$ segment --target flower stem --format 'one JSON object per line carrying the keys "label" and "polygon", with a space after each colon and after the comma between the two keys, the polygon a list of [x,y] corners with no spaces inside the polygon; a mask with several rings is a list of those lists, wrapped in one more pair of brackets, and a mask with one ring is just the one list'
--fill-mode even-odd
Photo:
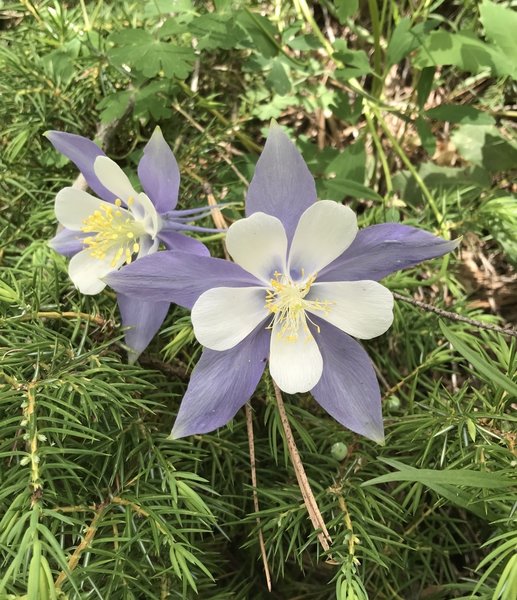
{"label": "flower stem", "polygon": [[297,448],[285,409],[281,392],[273,379],[273,385],[278,408],[282,425],[284,431],[289,453],[291,460],[309,517],[315,530],[319,530],[317,537],[322,547],[326,552],[330,550],[330,546],[332,540],[326,526],[309,482]]}

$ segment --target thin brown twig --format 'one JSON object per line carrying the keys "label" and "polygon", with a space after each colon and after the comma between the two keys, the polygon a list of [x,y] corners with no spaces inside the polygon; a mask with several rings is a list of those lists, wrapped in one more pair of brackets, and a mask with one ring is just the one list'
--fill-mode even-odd
{"label": "thin brown twig", "polygon": [[291,460],[309,517],[315,530],[320,530],[317,535],[319,541],[322,547],[326,552],[330,550],[330,544],[332,544],[332,540],[326,526],[309,482],[295,442],[286,412],[281,392],[277,385],[273,379],[273,385],[276,399],[281,421],[284,431]]}
{"label": "thin brown twig", "polygon": [[[68,562],[68,572],[71,573],[77,566],[82,554],[88,547],[92,541],[96,533],[99,521],[103,515],[106,508],[110,503],[106,501],[98,505],[93,518],[86,530],[84,538],[74,551]],[[55,586],[58,590],[68,577],[68,574],[63,571],[61,571],[55,582]]]}
{"label": "thin brown twig", "polygon": [[34,319],[82,319],[102,327],[107,325],[111,322],[98,315],[92,315],[87,313],[70,311],[61,312],[57,311],[40,311],[33,313],[27,313],[15,318],[17,320],[22,321],[26,321]]}
{"label": "thin brown twig", "polygon": [[[251,408],[248,402],[245,406],[247,430],[249,445],[250,462],[251,472],[253,503],[255,512],[259,513],[259,506],[257,488],[256,463],[254,444],[253,417]],[[271,577],[270,572],[262,529],[260,517],[256,516],[256,521],[258,528],[260,550],[261,554],[268,591],[271,592],[272,588]]]}
{"label": "thin brown twig", "polygon": [[397,299],[413,305],[429,312],[432,312],[444,318],[455,321],[466,323],[475,327],[495,332],[517,338],[517,330],[510,328],[503,328],[499,326],[491,324],[486,324],[480,321],[459,315],[459,314],[441,309],[427,303],[393,292],[392,291],[394,297]]}

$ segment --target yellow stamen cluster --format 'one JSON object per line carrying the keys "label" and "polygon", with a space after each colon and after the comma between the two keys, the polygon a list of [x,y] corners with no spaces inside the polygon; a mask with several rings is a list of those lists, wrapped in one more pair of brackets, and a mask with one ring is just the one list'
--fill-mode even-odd
{"label": "yellow stamen cluster", "polygon": [[[302,283],[295,283],[286,275],[276,272],[270,282],[271,288],[266,293],[266,302],[265,306],[274,316],[274,321],[280,324],[278,335],[288,341],[297,341],[299,331],[303,330],[307,336],[311,335],[307,322],[312,322],[305,312],[307,310],[328,314],[333,303],[328,301],[310,300],[305,299],[316,278],[315,274]],[[318,331],[318,326],[313,323]]]}
{"label": "yellow stamen cluster", "polygon": [[84,241],[92,257],[102,260],[106,258],[107,254],[117,249],[111,264],[114,268],[122,257],[127,264],[132,262],[132,256],[140,250],[138,239],[144,232],[143,226],[138,222],[126,211],[120,208],[122,204],[121,199],[116,199],[114,206],[103,205],[85,220],[81,231],[96,234],[86,238]]}

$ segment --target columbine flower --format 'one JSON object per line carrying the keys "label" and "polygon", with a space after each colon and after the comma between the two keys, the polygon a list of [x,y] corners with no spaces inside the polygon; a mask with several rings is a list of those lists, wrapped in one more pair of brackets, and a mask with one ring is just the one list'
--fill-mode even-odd
{"label": "columbine flower", "polygon": [[[317,201],[314,181],[300,154],[278,126],[273,125],[248,191],[245,218],[229,227],[226,244],[234,263],[209,257],[181,256],[166,252],[142,260],[107,278],[111,286],[126,294],[143,293],[155,300],[169,300],[191,308],[195,336],[206,347],[193,373],[172,432],[174,437],[207,432],[227,423],[254,392],[268,360],[271,374],[280,389],[288,393],[310,391],[319,404],[343,425],[376,441],[384,440],[379,387],[371,362],[363,348],[351,336],[368,339],[381,335],[392,325],[393,296],[378,280],[394,271],[443,254],[457,245],[415,228],[393,223],[369,227],[358,232],[355,215],[349,208],[332,201]],[[166,275],[174,270],[174,281]]]}
{"label": "columbine flower", "polygon": [[[138,166],[138,175],[144,192],[137,192],[123,171],[90,140],[77,135],[54,131],[45,133],[56,149],[72,160],[81,171],[89,186],[99,197],[73,187],[64,188],[56,195],[55,206],[56,217],[64,227],[51,241],[50,245],[61,254],[72,256],[69,266],[69,274],[73,282],[83,294],[97,294],[107,286],[103,279],[107,273],[157,251],[161,241],[167,249],[208,256],[208,252],[203,244],[176,231],[184,229],[203,229],[188,224],[195,217],[204,216],[210,210],[206,208],[178,211],[174,210],[177,203],[180,179],[178,165],[159,128],[156,128],[144,151]],[[126,333],[126,342],[131,349],[130,360],[135,360],[147,345],[162,323],[169,308],[170,302],[148,302],[118,294],[118,301],[124,326],[132,327]]]}

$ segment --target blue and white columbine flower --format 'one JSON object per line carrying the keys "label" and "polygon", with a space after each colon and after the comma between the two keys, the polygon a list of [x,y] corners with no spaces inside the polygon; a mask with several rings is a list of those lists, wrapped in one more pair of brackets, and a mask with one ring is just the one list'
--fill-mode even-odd
{"label": "blue and white columbine flower", "polygon": [[[56,149],[73,161],[80,170],[96,196],[78,188],[68,187],[58,192],[55,201],[55,210],[58,221],[65,227],[49,243],[59,253],[72,257],[69,266],[69,274],[76,287],[84,294],[97,294],[107,285],[103,279],[108,273],[145,256],[155,253],[162,242],[167,249],[203,256],[209,255],[206,247],[198,241],[178,232],[185,229],[198,230],[203,229],[189,224],[191,219],[208,214],[209,208],[176,211],[180,179],[178,166],[172,151],[165,141],[160,129],[156,128],[145,148],[138,166],[138,173],[143,192],[136,191],[121,168],[90,140],[81,136],[52,130],[45,134]],[[129,297],[118,293],[118,299],[123,325],[130,328],[126,333],[126,342],[130,349],[130,360],[135,360],[148,344],[163,322],[169,307],[169,302],[148,302],[139,297]]]}
{"label": "blue and white columbine flower", "polygon": [[246,203],[246,217],[229,227],[226,244],[234,263],[209,257],[187,256],[166,252],[146,258],[107,277],[110,285],[123,294],[144,294],[152,300],[169,300],[192,309],[194,332],[205,349],[193,373],[172,432],[173,437],[208,432],[227,423],[252,395],[268,361],[271,375],[281,390],[288,393],[311,392],[318,403],[343,425],[376,441],[384,440],[379,387],[371,361],[360,344],[352,338],[369,339],[383,334],[392,323],[393,295],[377,281],[394,271],[443,254],[455,248],[456,244],[415,228],[393,223],[374,226],[358,231],[355,214],[347,207],[332,201],[317,201],[314,180],[298,151],[278,126],[273,125],[249,188]]}

